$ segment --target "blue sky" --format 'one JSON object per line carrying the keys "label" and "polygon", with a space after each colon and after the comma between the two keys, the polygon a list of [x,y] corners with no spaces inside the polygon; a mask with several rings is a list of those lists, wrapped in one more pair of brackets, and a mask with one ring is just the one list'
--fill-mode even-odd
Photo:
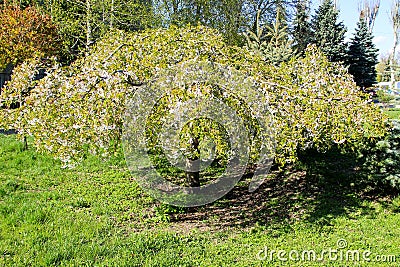
{"label": "blue sky", "polygon": [[[391,23],[389,17],[390,11],[392,4],[392,0],[381,0],[381,4],[380,6],[379,13],[375,22],[374,31],[373,30],[374,37],[374,41],[376,46],[380,51],[379,53],[382,55],[387,54],[390,50],[393,43],[393,36]],[[342,20],[347,27],[348,32],[346,38],[349,39],[353,34],[355,30],[356,24],[359,18],[359,4],[362,0],[337,0],[338,7],[340,12],[340,20]],[[313,8],[317,8],[321,0],[313,0]]]}

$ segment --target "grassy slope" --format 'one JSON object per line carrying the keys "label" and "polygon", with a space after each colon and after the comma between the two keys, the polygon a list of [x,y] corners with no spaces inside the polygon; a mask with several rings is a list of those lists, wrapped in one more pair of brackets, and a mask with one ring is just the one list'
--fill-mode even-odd
{"label": "grassy slope", "polygon": [[[348,184],[339,184],[340,175],[336,174],[324,182],[321,173],[309,176],[287,175],[267,182],[256,194],[252,195],[238,189],[222,200],[202,208],[185,210],[173,209],[170,223],[166,221],[170,207],[161,205],[143,193],[123,166],[115,162],[101,162],[94,158],[86,160],[83,165],[73,170],[62,169],[60,163],[47,156],[39,155],[32,150],[22,151],[22,144],[11,137],[0,136],[0,266],[94,266],[258,266],[262,265],[311,266],[353,266],[355,262],[327,261],[322,262],[302,261],[261,261],[256,258],[257,253],[265,247],[277,250],[315,250],[320,253],[323,249],[336,248],[338,239],[346,239],[349,249],[371,250],[373,259],[377,254],[397,256],[397,265],[400,261],[400,199],[381,198],[373,201],[360,198]],[[394,263],[362,263],[363,266],[398,266]]]}

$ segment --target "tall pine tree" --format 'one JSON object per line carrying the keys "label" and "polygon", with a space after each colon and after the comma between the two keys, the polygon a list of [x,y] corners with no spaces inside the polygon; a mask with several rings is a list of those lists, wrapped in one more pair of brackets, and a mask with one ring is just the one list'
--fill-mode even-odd
{"label": "tall pine tree", "polygon": [[357,85],[363,89],[370,87],[376,83],[376,78],[377,74],[375,66],[378,62],[377,55],[378,50],[375,46],[373,42],[373,37],[368,28],[368,26],[365,20],[361,18],[357,25],[356,32],[353,38],[351,39],[348,50],[348,55],[349,73],[352,74]]}
{"label": "tall pine tree", "polygon": [[276,66],[277,66],[283,62],[288,61],[294,54],[292,47],[292,41],[288,39],[287,27],[286,25],[282,25],[280,21],[281,11],[278,9],[275,21],[271,26],[268,25],[260,26],[259,16],[260,12],[257,14],[256,23],[256,28],[255,32],[248,30],[245,34],[246,42],[247,49],[261,56],[264,60],[264,61]]}
{"label": "tall pine tree", "polygon": [[332,0],[324,0],[317,10],[312,20],[313,41],[312,42],[317,45],[328,58],[330,61],[334,62],[345,61],[346,57],[346,45],[344,41],[345,38],[346,28],[342,22],[338,22],[339,13],[332,2]]}
{"label": "tall pine tree", "polygon": [[293,29],[292,33],[294,46],[295,49],[299,55],[303,55],[307,47],[311,42],[312,39],[311,24],[309,20],[309,6],[310,0],[299,0],[296,6],[296,12],[293,24]]}
{"label": "tall pine tree", "polygon": [[263,52],[266,61],[276,66],[280,65],[283,62],[289,61],[289,59],[293,56],[294,52],[292,48],[292,40],[289,40],[288,31],[288,27],[285,22],[282,25],[281,15],[281,11],[282,10],[278,9],[276,19],[274,23],[270,26],[266,25],[267,34],[269,41]]}

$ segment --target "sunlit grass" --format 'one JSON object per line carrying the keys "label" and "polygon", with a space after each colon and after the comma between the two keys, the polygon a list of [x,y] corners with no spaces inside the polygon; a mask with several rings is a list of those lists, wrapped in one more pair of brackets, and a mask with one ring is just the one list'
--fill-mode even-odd
{"label": "sunlit grass", "polygon": [[[350,189],[341,192],[335,185],[340,176],[332,175],[309,195],[302,190],[312,190],[313,182],[298,188],[294,185],[291,191],[276,194],[282,185],[276,182],[274,187],[268,185],[259,190],[260,199],[250,194],[246,203],[234,202],[235,198],[228,197],[204,208],[192,209],[178,209],[160,203],[143,193],[120,160],[101,161],[92,156],[75,169],[63,169],[61,163],[48,156],[38,154],[31,148],[25,152],[22,145],[13,136],[0,136],[0,266],[263,266],[354,266],[357,262],[346,262],[325,258],[324,262],[308,261],[280,261],[276,255],[271,260],[268,256],[264,261],[256,258],[260,251],[271,250],[297,251],[314,250],[320,254],[322,250],[337,249],[337,241],[344,238],[347,242],[347,249],[363,251],[370,250],[373,259],[378,255],[395,255],[398,263],[400,259],[399,237],[400,233],[400,198],[378,198],[373,201],[359,198],[358,194]],[[215,226],[215,221],[233,223],[227,219],[233,212],[256,222],[247,226]],[[206,214],[205,219],[192,221],[175,219],[168,222],[175,214]],[[359,262],[364,266],[395,266],[394,263],[373,262]],[[281,183],[291,183],[300,179],[288,172]]]}
{"label": "sunlit grass", "polygon": [[400,109],[385,109],[384,112],[388,115],[390,119],[395,119],[399,120],[400,118]]}

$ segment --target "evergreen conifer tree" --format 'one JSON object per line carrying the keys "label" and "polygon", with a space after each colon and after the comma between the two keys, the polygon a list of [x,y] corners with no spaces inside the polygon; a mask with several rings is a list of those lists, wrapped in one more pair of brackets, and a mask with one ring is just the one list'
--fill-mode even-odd
{"label": "evergreen conifer tree", "polygon": [[378,62],[377,55],[378,50],[375,46],[373,42],[373,37],[368,29],[368,25],[364,19],[360,19],[357,25],[356,31],[354,37],[351,39],[348,50],[348,55],[349,73],[352,74],[357,85],[364,89],[372,86],[376,81],[377,72],[375,67]]}
{"label": "evergreen conifer tree", "polygon": [[294,47],[298,54],[303,55],[307,47],[311,42],[312,38],[311,28],[311,24],[309,20],[309,0],[299,0],[296,7],[296,12],[293,24],[293,30],[292,32]]}
{"label": "evergreen conifer tree", "polygon": [[246,45],[249,50],[261,55],[265,61],[272,64],[276,66],[285,61],[287,61],[293,56],[292,41],[288,39],[287,26],[281,24],[280,16],[280,12],[279,8],[278,10],[275,22],[271,25],[260,26],[259,19],[259,15],[257,16],[255,28],[256,28],[255,32],[249,31],[249,29],[245,35],[247,43]]}
{"label": "evergreen conifer tree", "polygon": [[313,34],[313,43],[317,45],[321,50],[328,58],[331,62],[344,62],[346,58],[346,45],[344,41],[345,38],[346,28],[342,22],[338,22],[339,13],[333,4],[332,0],[324,0],[317,10],[311,22]]}
{"label": "evergreen conifer tree", "polygon": [[271,26],[266,26],[267,34],[269,41],[264,51],[264,56],[266,61],[274,65],[278,66],[280,63],[288,61],[293,55],[292,43],[293,44],[292,40],[289,40],[288,33],[288,26],[282,25],[280,19],[279,21],[279,16],[280,12],[278,12],[277,17],[275,23]]}

